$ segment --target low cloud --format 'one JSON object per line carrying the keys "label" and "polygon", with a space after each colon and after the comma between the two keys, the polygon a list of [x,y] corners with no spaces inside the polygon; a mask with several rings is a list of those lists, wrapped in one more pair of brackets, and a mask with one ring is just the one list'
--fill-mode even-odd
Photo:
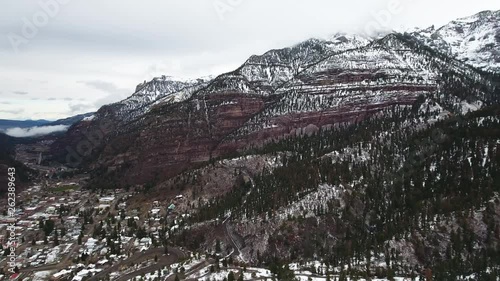
{"label": "low cloud", "polygon": [[5,131],[5,135],[6,134],[12,137],[31,137],[47,135],[53,133],[58,132],[62,132],[67,130],[69,126],[63,125],[58,125],[54,126],[43,126],[27,128],[10,128]]}
{"label": "low cloud", "polygon": [[28,95],[28,92],[22,91],[13,91],[13,94],[20,95]]}

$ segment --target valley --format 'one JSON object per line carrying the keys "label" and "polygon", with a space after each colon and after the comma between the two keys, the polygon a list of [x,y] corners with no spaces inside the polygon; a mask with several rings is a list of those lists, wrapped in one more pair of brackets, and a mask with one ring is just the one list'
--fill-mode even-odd
{"label": "valley", "polygon": [[[15,166],[15,188],[14,212],[7,207],[0,218],[2,249],[0,280],[12,279],[12,269],[17,280],[200,280],[317,280],[497,280],[500,272],[500,82],[498,58],[500,12],[486,11],[440,27],[405,33],[390,33],[377,38],[337,35],[328,40],[312,39],[287,47],[252,56],[233,71],[216,76],[180,81],[166,75],[138,85],[131,97],[102,107],[97,112],[73,118],[66,133],[23,140],[2,135],[1,168],[5,176]],[[9,264],[11,250],[7,245],[15,245],[15,267]],[[10,206],[6,194],[1,206]]]}

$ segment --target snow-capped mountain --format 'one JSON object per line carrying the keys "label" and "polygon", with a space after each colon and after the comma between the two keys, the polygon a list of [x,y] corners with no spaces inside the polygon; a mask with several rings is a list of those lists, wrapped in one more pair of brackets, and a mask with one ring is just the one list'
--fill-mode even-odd
{"label": "snow-capped mountain", "polygon": [[122,122],[126,122],[131,121],[141,116],[150,110],[153,105],[160,103],[164,103],[179,102],[187,99],[196,91],[207,84],[213,77],[205,77],[197,79],[186,80],[165,76],[157,77],[148,82],[145,81],[137,86],[134,94],[127,98],[119,102],[104,106],[100,109],[96,115],[97,118],[102,118],[111,117]]}
{"label": "snow-capped mountain", "polygon": [[496,72],[500,71],[500,11],[484,11],[472,16],[457,19],[437,29],[433,26],[428,28],[414,31],[411,34],[429,46],[483,70]]}
{"label": "snow-capped mountain", "polygon": [[227,73],[218,77],[211,86],[220,90],[224,88],[233,89],[261,95],[268,95],[270,94],[304,70],[317,63],[325,57],[346,50],[359,48],[368,45],[370,41],[357,35],[337,34],[325,39],[313,38],[302,42],[290,47],[279,49],[271,50],[261,55],[253,55],[241,66],[233,72]]}
{"label": "snow-capped mountain", "polygon": [[[455,21],[437,30],[433,28],[405,34],[393,33],[380,38],[364,39],[354,35],[337,34],[327,39],[310,39],[295,45],[252,56],[236,69],[213,78],[185,81],[164,76],[138,85],[134,94],[123,101],[102,107],[95,116],[73,127],[51,148],[69,163],[67,149],[72,147],[83,160],[75,164],[92,174],[89,186],[96,190],[117,186],[151,187],[166,203],[172,195],[182,193],[185,197],[175,210],[189,219],[180,237],[204,237],[194,248],[208,250],[213,248],[217,228],[224,226],[224,235],[231,237],[225,248],[253,261],[271,257],[284,257],[291,260],[319,258],[330,261],[334,268],[344,268],[347,263],[374,276],[374,269],[383,277],[382,270],[393,270],[402,261],[412,269],[397,269],[409,277],[426,266],[449,273],[450,264],[440,264],[442,255],[455,255],[458,262],[472,253],[483,259],[486,250],[500,243],[497,233],[500,210],[498,201],[500,165],[500,118],[500,76],[477,69],[495,70],[495,48],[487,48],[497,32],[495,19],[499,13],[488,12]],[[470,213],[477,219],[469,225],[477,231],[477,240],[482,244],[462,246],[460,236],[474,231],[454,231],[468,228],[454,221],[456,215],[463,216]],[[83,149],[82,140],[98,135],[89,151]],[[498,264],[496,253],[491,265],[484,264],[484,272]],[[111,121],[110,131],[99,131],[105,121]],[[176,230],[168,234],[174,242]],[[435,278],[435,280],[458,280],[451,278]]]}
{"label": "snow-capped mountain", "polygon": [[[117,141],[128,146],[119,150],[128,151],[126,160],[115,154],[102,155],[101,165],[114,166],[118,163],[127,163],[135,169],[128,174],[140,182],[151,177],[140,170],[146,169],[168,177],[188,168],[193,164],[206,161],[213,157],[222,157],[229,152],[261,144],[273,139],[293,135],[307,128],[333,127],[338,123],[356,122],[394,105],[411,105],[420,96],[430,97],[442,107],[454,113],[466,112],[469,108],[478,109],[494,101],[490,89],[491,84],[475,69],[464,63],[465,52],[455,56],[452,51],[461,46],[471,46],[471,34],[489,34],[475,40],[485,44],[497,24],[494,20],[499,13],[485,12],[466,19],[460,19],[436,31],[430,29],[411,34],[390,34],[380,39],[369,39],[347,34],[336,34],[326,39],[310,39],[290,47],[272,50],[260,55],[253,55],[234,71],[222,74],[217,77],[183,81],[165,76],[138,85],[134,94],[121,102],[103,106],[93,118],[70,130],[67,139],[55,144],[54,150],[58,150],[81,139],[82,130],[90,131],[98,127],[103,120],[110,121],[114,130],[106,137],[126,136],[127,140]],[[431,51],[421,43],[428,35],[430,39],[424,43],[445,52]],[[484,53],[491,59],[494,49]],[[476,86],[485,83],[483,90]],[[139,143],[140,147],[127,147]],[[152,157],[160,152],[162,157]],[[485,51],[484,46],[476,52]]]}
{"label": "snow-capped mountain", "polygon": [[[135,120],[150,111],[153,106],[160,104],[167,104],[185,101],[198,91],[206,93],[215,90],[220,91],[224,89],[242,92],[267,96],[271,94],[305,70],[318,63],[326,57],[349,50],[358,49],[378,40],[377,38],[366,38],[354,34],[338,33],[323,39],[310,39],[290,47],[276,50],[271,50],[261,55],[255,55],[251,57],[239,68],[232,72],[220,75],[217,80],[210,77],[188,80],[178,79],[168,76],[162,76],[138,85],[133,95],[122,101],[105,106],[96,114],[96,118],[112,118],[120,123],[124,123]],[[485,11],[472,16],[458,19],[438,29],[433,26],[428,28],[414,31],[410,34],[425,44],[450,56],[474,66],[489,71],[500,71],[500,12]],[[353,63],[347,60],[343,65]]]}
{"label": "snow-capped mountain", "polygon": [[[101,108],[98,113],[99,117],[91,121],[90,127],[97,126],[101,118],[109,118],[115,122],[115,129],[108,137],[123,153],[118,154],[109,146],[99,156],[99,166],[128,171],[122,179],[138,183],[149,180],[157,174],[165,179],[201,163],[280,138],[300,135],[304,132],[335,127],[339,124],[357,122],[378,114],[391,106],[410,106],[420,97],[427,97],[452,113],[461,113],[464,107],[478,109],[493,102],[488,83],[476,70],[460,61],[422,48],[420,42],[410,36],[391,34],[383,38],[357,48],[340,48],[330,41],[312,39],[288,48],[270,51],[260,56],[253,56],[235,71],[221,75],[209,82],[202,81],[194,84],[163,79],[157,79],[139,86],[137,92],[125,101]],[[69,134],[75,133],[70,142],[82,139],[78,132],[79,128],[74,128]]]}

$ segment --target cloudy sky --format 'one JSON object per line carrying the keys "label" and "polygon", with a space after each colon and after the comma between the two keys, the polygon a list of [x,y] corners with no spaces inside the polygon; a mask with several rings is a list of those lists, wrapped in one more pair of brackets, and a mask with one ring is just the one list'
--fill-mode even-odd
{"label": "cloudy sky", "polygon": [[405,30],[414,27],[440,26],[456,18],[471,15],[483,10],[500,10],[500,0],[457,1],[453,0],[243,0],[29,0],[3,0],[0,12],[0,119],[56,119],[96,110],[102,105],[120,100],[132,94],[138,83],[162,75],[189,78],[218,74],[235,69],[252,54],[260,54],[271,48],[285,47],[312,37],[326,37],[337,32],[353,32],[362,33],[376,26],[385,29]]}

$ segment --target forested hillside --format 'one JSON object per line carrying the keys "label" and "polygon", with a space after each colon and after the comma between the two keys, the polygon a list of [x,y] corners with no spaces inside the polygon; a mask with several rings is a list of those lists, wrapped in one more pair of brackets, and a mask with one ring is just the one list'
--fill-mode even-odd
{"label": "forested hillside", "polygon": [[25,142],[31,141],[27,139],[26,140],[16,139],[8,136],[4,134],[0,133],[0,172],[2,176],[0,176],[0,197],[7,191],[7,172],[8,168],[13,167],[16,169],[16,179],[21,186],[27,182],[29,175],[32,171],[21,163],[14,160],[13,156],[16,143]]}

